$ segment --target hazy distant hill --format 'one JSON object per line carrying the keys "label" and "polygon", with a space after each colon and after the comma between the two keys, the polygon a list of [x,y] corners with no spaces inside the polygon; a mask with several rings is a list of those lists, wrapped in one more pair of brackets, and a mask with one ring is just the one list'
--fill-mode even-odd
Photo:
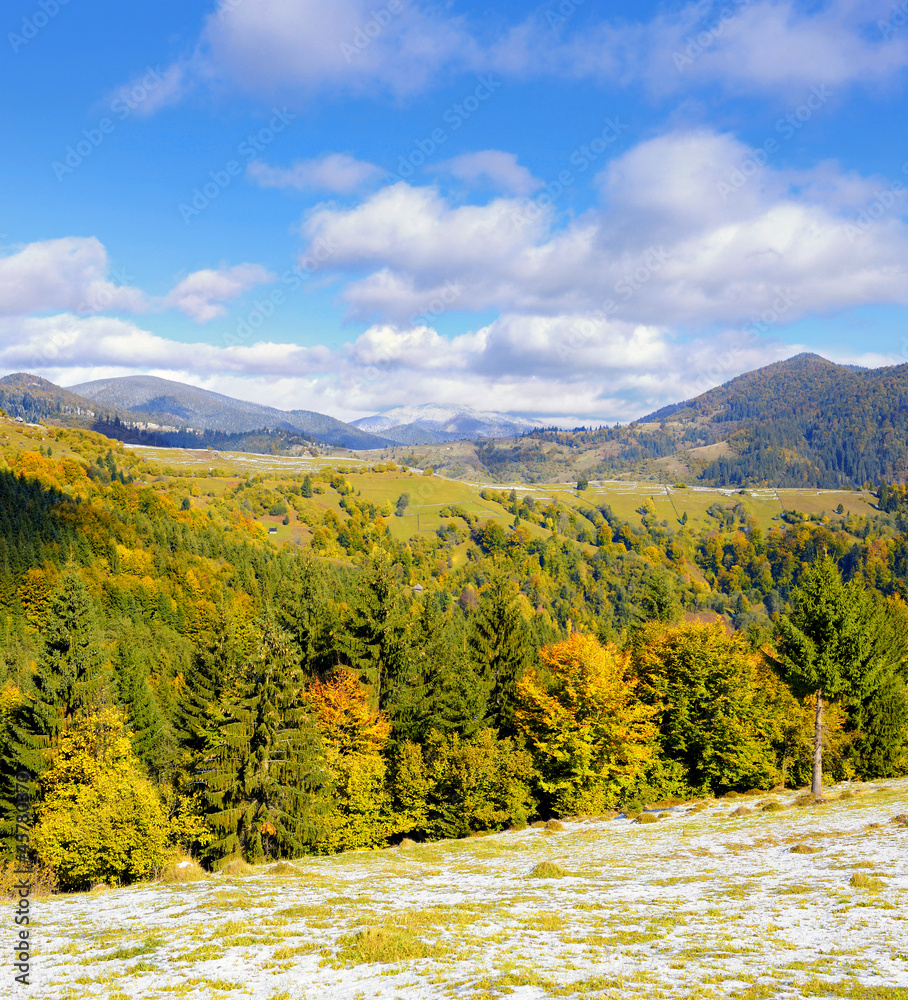
{"label": "hazy distant hill", "polygon": [[106,408],[125,410],[144,419],[202,430],[216,430],[234,434],[266,428],[280,428],[302,432],[328,444],[357,449],[371,449],[385,447],[390,441],[323,414],[304,410],[286,411],[242,400],[181,383],[151,376],[129,376],[92,381],[71,387],[71,391],[85,397]]}
{"label": "hazy distant hill", "polygon": [[503,438],[516,436],[532,428],[540,426],[540,422],[494,412],[477,411],[469,407],[444,406],[437,404],[421,404],[394,408],[376,415],[352,421],[353,425],[363,430],[380,434],[402,444],[415,445],[487,438]]}
{"label": "hazy distant hill", "polygon": [[44,379],[27,373],[14,373],[0,378],[0,407],[12,417],[34,423],[52,416],[84,418],[89,421],[95,418],[97,408],[91,401]]}

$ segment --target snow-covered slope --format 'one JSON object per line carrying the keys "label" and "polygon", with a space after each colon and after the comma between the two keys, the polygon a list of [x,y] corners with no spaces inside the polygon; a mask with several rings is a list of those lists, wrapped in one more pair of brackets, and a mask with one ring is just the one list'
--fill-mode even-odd
{"label": "snow-covered slope", "polygon": [[[406,443],[417,443],[416,438],[425,437],[424,443],[472,438],[508,437],[518,435],[534,427],[541,426],[541,422],[496,412],[479,411],[463,406],[446,406],[432,403],[419,405],[397,407],[379,414],[353,421],[353,425],[365,431],[378,434]],[[420,430],[427,433],[420,435]]]}

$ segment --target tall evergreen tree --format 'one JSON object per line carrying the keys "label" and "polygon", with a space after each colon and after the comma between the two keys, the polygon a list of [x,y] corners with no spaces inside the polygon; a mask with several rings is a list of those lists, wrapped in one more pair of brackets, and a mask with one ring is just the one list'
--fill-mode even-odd
{"label": "tall evergreen tree", "polygon": [[339,649],[363,681],[369,684],[373,690],[377,708],[386,709],[399,677],[406,675],[410,649],[408,608],[390,558],[384,550],[376,549],[365,567],[355,593],[350,616]]}
{"label": "tall evergreen tree", "polygon": [[333,616],[330,602],[327,575],[324,565],[313,558],[311,552],[307,552],[304,559],[295,563],[292,576],[281,585],[276,600],[278,624],[290,634],[299,654],[302,668],[309,677],[324,676],[336,666],[331,633]]}
{"label": "tall evergreen tree", "polygon": [[471,620],[468,636],[468,643],[473,660],[477,665],[480,677],[488,694],[487,722],[504,736],[515,734],[514,713],[518,682],[533,660],[534,650],[530,631],[518,607],[516,588],[502,570],[496,569],[491,574],[487,585],[481,595],[478,610]]}
{"label": "tall evergreen tree", "polygon": [[261,638],[254,654],[245,664],[238,682],[226,701],[215,768],[208,776],[205,798],[216,839],[208,853],[223,856],[238,852],[250,860],[298,855],[319,838],[318,816],[324,807],[324,791],[327,781],[320,742],[302,697],[304,678],[289,636],[268,619],[261,623]]}
{"label": "tall evergreen tree", "polygon": [[899,654],[881,604],[855,580],[844,585],[835,561],[825,555],[807,570],[791,598],[792,611],[779,621],[777,643],[779,664],[794,693],[801,697],[812,695],[815,699],[814,749],[811,790],[814,796],[822,796],[823,710],[825,700],[853,700],[869,698],[893,675]]}
{"label": "tall evergreen tree", "polygon": [[12,750],[19,767],[37,776],[47,767],[47,753],[53,741],[72,721],[78,712],[99,706],[103,698],[108,676],[101,640],[97,608],[84,582],[76,571],[70,570],[63,575],[51,600],[44,646],[23,703],[12,723]]}
{"label": "tall evergreen tree", "polygon": [[387,710],[393,724],[394,736],[398,741],[409,740],[422,743],[432,730],[448,735],[455,733],[465,738],[473,737],[482,726],[486,707],[486,696],[475,666],[466,652],[466,638],[462,618],[443,611],[437,594],[429,594],[423,598],[414,623],[412,650],[404,672],[396,678],[388,699]]}
{"label": "tall evergreen tree", "polygon": [[148,666],[136,642],[138,632],[131,630],[120,638],[114,662],[115,699],[122,710],[134,752],[152,774],[160,776],[163,763],[161,752],[165,742],[165,721],[148,682]]}

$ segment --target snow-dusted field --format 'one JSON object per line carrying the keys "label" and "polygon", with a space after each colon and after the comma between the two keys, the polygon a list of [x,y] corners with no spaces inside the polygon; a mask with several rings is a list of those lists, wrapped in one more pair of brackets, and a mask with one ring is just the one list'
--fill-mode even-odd
{"label": "snow-dusted field", "polygon": [[[39,998],[254,997],[258,1000],[410,998],[579,997],[803,997],[908,998],[908,827],[892,819],[908,811],[908,779],[853,787],[857,795],[818,806],[795,806],[793,792],[710,802],[701,812],[679,807],[657,823],[637,824],[627,820],[567,822],[561,832],[541,829],[311,860],[180,886],[149,886],[37,901],[39,928],[32,988],[16,992]],[[559,879],[528,877],[541,861],[553,861],[569,874]],[[877,879],[878,888],[851,885],[855,874]],[[760,812],[771,800],[786,808]],[[743,806],[755,811],[749,815],[731,815]]]}

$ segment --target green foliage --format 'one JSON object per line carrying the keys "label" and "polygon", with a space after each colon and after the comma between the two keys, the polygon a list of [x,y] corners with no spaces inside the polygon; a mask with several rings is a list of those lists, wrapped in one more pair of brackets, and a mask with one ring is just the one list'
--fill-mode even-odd
{"label": "green foliage", "polygon": [[84,889],[96,882],[125,883],[147,878],[167,860],[167,828],[158,793],[144,774],[132,750],[122,717],[110,708],[79,718],[74,725],[61,735],[52,755],[52,765],[42,778],[44,801],[32,843],[40,859],[53,867],[63,889]]}
{"label": "green foliage", "polygon": [[496,570],[491,573],[486,587],[481,596],[478,610],[471,620],[468,636],[469,648],[477,665],[481,682],[488,695],[486,717],[490,725],[505,735],[513,735],[515,731],[514,715],[518,683],[531,662],[533,647],[528,627],[517,602],[517,590],[504,572]]}
{"label": "green foliage", "polygon": [[407,741],[399,748],[395,762],[394,789],[397,808],[409,831],[431,839],[462,837],[476,831],[499,830],[514,823],[523,824],[535,808],[530,789],[532,760],[529,754],[517,748],[511,739],[499,739],[494,730],[484,729],[472,739],[464,740],[456,733],[445,736],[433,730],[422,746]]}
{"label": "green foliage", "polygon": [[782,761],[791,750],[788,726],[798,706],[758,655],[750,652],[742,635],[728,637],[721,625],[690,624],[672,628],[656,624],[645,627],[633,642],[633,668],[641,683],[638,694],[657,710],[660,746],[665,759],[683,767],[686,786],[697,794],[772,787],[780,781]]}
{"label": "green foliage", "polygon": [[216,840],[205,852],[210,858],[240,853],[251,861],[297,855],[313,844],[319,837],[318,818],[324,811],[323,791],[327,780],[323,764],[323,751],[314,726],[299,698],[303,678],[290,639],[270,620],[260,622],[257,648],[229,688],[223,703],[223,717],[213,751],[213,770],[205,776],[204,798]]}

